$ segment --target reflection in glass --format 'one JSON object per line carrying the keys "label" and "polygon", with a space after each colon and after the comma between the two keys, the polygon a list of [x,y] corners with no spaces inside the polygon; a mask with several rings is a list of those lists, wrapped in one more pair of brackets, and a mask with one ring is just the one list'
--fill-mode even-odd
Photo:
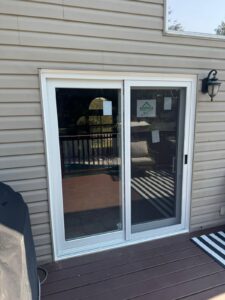
{"label": "reflection in glass", "polygon": [[120,230],[122,229],[121,212],[121,181],[120,126],[120,90],[114,89],[101,89],[57,88],[56,93],[61,161],[63,192],[65,235],[66,240]]}
{"label": "reflection in glass", "polygon": [[225,7],[225,0],[216,0],[212,1],[202,0],[167,0],[167,27],[169,31],[174,31],[201,34],[207,34],[225,36],[225,13],[224,15]]}
{"label": "reflection in glass", "polygon": [[[181,192],[183,146],[185,98],[181,99],[181,94],[185,93],[180,89],[156,89],[133,87],[131,90],[131,186],[132,230],[133,232],[145,230],[155,227],[160,227],[173,224],[180,222]],[[161,221],[155,225],[157,221]]]}

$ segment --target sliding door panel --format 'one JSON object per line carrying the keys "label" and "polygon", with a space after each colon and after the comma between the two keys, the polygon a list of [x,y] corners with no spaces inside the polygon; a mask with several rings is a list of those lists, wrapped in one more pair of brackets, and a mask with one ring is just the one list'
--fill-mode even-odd
{"label": "sliding door panel", "polygon": [[56,88],[56,99],[58,119],[58,126],[59,130],[58,135],[60,147],[62,179],[65,240],[71,240],[79,238],[83,238],[122,230],[121,156],[121,114],[120,110],[121,102],[121,89],[79,88]]}
{"label": "sliding door panel", "polygon": [[131,230],[133,233],[180,223],[181,216],[182,183],[183,161],[184,122],[185,116],[185,89],[177,88],[166,88],[136,87],[131,87],[130,94],[131,107],[130,116],[130,123],[131,127],[130,131],[131,175]]}

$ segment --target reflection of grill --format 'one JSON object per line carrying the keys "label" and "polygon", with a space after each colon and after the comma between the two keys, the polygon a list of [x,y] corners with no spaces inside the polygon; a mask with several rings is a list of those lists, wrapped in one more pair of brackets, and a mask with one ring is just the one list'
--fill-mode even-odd
{"label": "reflection of grill", "polygon": [[117,133],[104,133],[100,134],[73,135],[60,136],[60,146],[61,156],[62,170],[63,174],[72,172],[75,168],[79,168],[91,166],[95,166],[110,167],[118,165],[118,150]]}
{"label": "reflection of grill", "polygon": [[145,199],[149,201],[161,214],[167,218],[174,216],[175,206],[175,198],[174,187],[175,181],[173,175],[167,172],[163,171],[146,171],[146,176],[140,177],[136,177],[132,178],[131,183],[131,187],[140,195]]}

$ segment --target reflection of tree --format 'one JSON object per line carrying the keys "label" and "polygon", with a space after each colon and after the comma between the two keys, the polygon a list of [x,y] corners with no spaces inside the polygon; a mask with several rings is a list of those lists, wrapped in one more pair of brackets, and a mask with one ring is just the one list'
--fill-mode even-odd
{"label": "reflection of tree", "polygon": [[183,27],[182,24],[172,18],[172,10],[173,9],[169,8],[168,13],[168,28],[169,30],[178,31],[183,31]]}
{"label": "reflection of tree", "polygon": [[217,25],[219,26],[215,29],[215,33],[218,35],[225,35],[225,23],[223,20],[220,25]]}

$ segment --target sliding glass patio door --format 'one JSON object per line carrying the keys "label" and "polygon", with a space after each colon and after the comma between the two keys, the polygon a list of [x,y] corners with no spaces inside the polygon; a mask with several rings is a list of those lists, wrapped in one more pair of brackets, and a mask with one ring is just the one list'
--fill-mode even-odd
{"label": "sliding glass patio door", "polygon": [[100,75],[91,77],[84,75],[82,79],[76,78],[53,78],[46,82],[46,101],[44,105],[50,200],[55,259],[92,252],[122,245],[127,245],[139,241],[174,233],[188,228],[188,197],[190,189],[190,177],[188,177],[188,155],[192,144],[189,139],[191,109],[190,102],[192,81],[154,79],[150,80],[132,80],[107,76],[103,80]]}

